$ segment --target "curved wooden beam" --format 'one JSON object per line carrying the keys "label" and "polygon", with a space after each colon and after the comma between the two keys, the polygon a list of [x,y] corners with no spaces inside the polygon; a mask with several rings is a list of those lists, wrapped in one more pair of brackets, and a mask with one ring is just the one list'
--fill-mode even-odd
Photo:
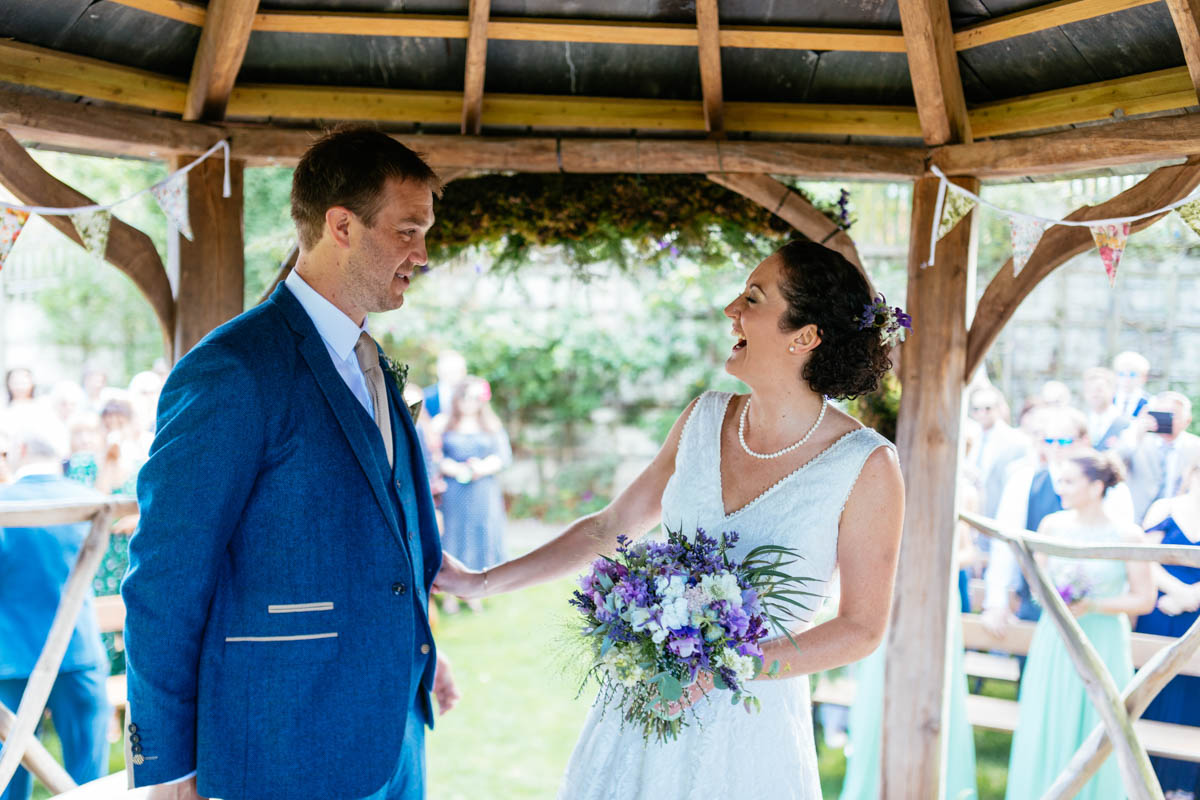
{"label": "curved wooden beam", "polygon": [[[165,353],[169,363],[172,359],[174,331],[175,305],[169,280],[161,259],[150,238],[144,233],[113,217],[105,260],[126,274],[148,300],[156,315],[163,335]],[[7,131],[0,129],[0,180],[23,204],[56,207],[70,207],[94,204],[93,200],[58,180],[43,169]],[[69,216],[45,216],[45,220],[73,241],[83,244]]]}
{"label": "curved wooden beam", "polygon": [[873,286],[863,267],[854,242],[844,230],[840,230],[827,216],[818,210],[801,195],[779,181],[765,174],[736,173],[710,173],[705,176],[715,183],[738,193],[753,201],[787,222],[801,234],[838,252],[862,271],[869,283]]}
{"label": "curved wooden beam", "polygon": [[[964,381],[968,381],[1003,328],[1021,303],[1041,281],[1069,259],[1095,246],[1089,228],[1056,226],[1046,231],[1022,272],[1014,278],[1011,257],[991,281],[980,300],[968,336]],[[1200,156],[1192,156],[1184,164],[1161,167],[1131,188],[1100,205],[1080,207],[1065,218],[1071,220],[1099,219],[1143,213],[1186,197],[1200,184]],[[1164,215],[1157,215],[1131,224],[1131,233],[1146,229]]]}

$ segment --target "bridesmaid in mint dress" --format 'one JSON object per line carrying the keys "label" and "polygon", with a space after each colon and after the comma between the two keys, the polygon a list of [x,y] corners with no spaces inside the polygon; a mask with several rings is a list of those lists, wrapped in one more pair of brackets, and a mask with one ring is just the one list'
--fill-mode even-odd
{"label": "bridesmaid in mint dress", "polygon": [[[877,800],[880,796],[880,770],[886,640],[869,656],[852,667],[856,685],[856,694],[849,718],[849,741],[846,752],[846,771],[840,800]],[[946,779],[944,796],[948,800],[974,800],[978,797],[976,779],[976,757],[973,734],[966,712],[967,685],[963,660],[962,626],[958,597],[954,594],[951,612],[952,652],[947,739]]]}
{"label": "bridesmaid in mint dress", "polygon": [[[1024,800],[1040,797],[1059,775],[1100,720],[1049,613],[1042,615],[1034,634],[1020,691],[1019,717],[1010,755],[1006,800]],[[1038,556],[1117,684],[1122,689],[1133,676],[1129,617],[1148,613],[1155,606],[1156,592],[1148,563]],[[1038,533],[1081,544],[1122,543],[1147,543],[1139,528],[1113,522],[1102,510],[1103,492],[1123,479],[1123,466],[1112,455],[1091,452],[1067,460],[1055,482],[1065,510],[1044,518]],[[1077,797],[1081,800],[1119,800],[1125,797],[1115,756],[1110,757]]]}

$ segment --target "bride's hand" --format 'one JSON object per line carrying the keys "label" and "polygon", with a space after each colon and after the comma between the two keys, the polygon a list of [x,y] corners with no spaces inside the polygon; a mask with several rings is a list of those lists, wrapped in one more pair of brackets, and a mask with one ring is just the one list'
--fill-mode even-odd
{"label": "bride's hand", "polygon": [[667,703],[667,712],[673,716],[677,714],[696,703],[714,689],[712,674],[708,672],[699,672],[695,682],[684,688],[684,693],[678,702]]}
{"label": "bride's hand", "polygon": [[444,553],[441,568],[433,584],[433,591],[446,593],[467,599],[472,599],[486,596],[484,577],[484,573],[470,569],[448,553]]}

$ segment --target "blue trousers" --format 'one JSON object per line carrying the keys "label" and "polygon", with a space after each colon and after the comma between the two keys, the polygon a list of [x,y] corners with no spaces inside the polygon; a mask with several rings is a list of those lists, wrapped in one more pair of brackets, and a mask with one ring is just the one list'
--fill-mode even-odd
{"label": "blue trousers", "polygon": [[[64,767],[76,783],[81,784],[107,775],[109,746],[106,737],[111,708],[108,703],[105,684],[110,670],[106,664],[97,667],[60,673],[55,682],[47,704],[57,733],[62,744]],[[0,800],[29,800],[32,793],[32,776],[20,766],[9,785],[0,796]],[[0,680],[0,700],[15,713],[27,682],[24,678]]]}
{"label": "blue trousers", "polygon": [[[419,698],[415,697],[409,709],[403,742],[394,773],[387,783],[377,791],[361,800],[422,800],[426,797],[425,788],[425,747],[424,743],[426,715]],[[425,690],[418,688],[418,695]]]}

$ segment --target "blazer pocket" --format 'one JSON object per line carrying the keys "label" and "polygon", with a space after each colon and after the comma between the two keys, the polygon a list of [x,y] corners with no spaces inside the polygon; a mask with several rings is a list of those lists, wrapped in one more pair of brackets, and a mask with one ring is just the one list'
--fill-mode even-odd
{"label": "blazer pocket", "polygon": [[268,605],[268,614],[302,613],[328,611],[334,610],[334,604],[330,601],[324,601],[320,602],[299,603],[291,604],[272,604]]}
{"label": "blazer pocket", "polygon": [[232,648],[237,648],[238,654],[245,658],[270,662],[293,663],[299,664],[331,661],[337,657],[339,650],[338,632],[318,632],[320,633],[281,635],[238,635],[225,637],[226,653]]}

